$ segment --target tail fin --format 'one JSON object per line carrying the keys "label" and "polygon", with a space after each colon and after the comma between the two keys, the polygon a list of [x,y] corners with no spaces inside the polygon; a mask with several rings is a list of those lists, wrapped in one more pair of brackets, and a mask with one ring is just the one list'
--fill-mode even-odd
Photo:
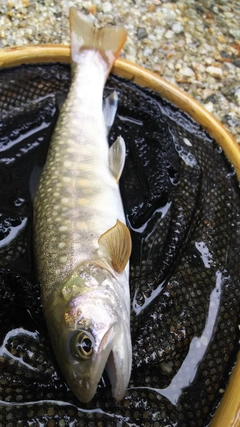
{"label": "tail fin", "polygon": [[109,67],[109,73],[114,62],[118,56],[126,40],[127,32],[123,27],[108,26],[98,30],[89,19],[74,7],[70,7],[70,12],[71,45],[71,54],[73,65],[76,64],[78,55],[82,50],[89,49],[93,49],[99,51],[102,55]]}

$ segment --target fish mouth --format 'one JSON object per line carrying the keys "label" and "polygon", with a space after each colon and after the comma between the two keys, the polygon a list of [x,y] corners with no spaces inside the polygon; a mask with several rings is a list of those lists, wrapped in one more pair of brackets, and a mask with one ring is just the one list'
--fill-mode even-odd
{"label": "fish mouth", "polygon": [[114,356],[113,350],[111,350],[108,357],[105,367],[105,370],[107,374],[107,376],[110,382],[112,387],[113,397],[116,398],[115,395],[114,391],[116,390],[117,382],[117,371],[116,362]]}
{"label": "fish mouth", "polygon": [[114,352],[111,350],[108,356],[105,366],[102,366],[102,368],[96,369],[95,374],[90,375],[83,378],[79,379],[75,370],[73,372],[73,379],[72,384],[68,384],[78,399],[83,403],[89,403],[94,397],[96,393],[98,388],[107,388],[111,383],[112,393],[113,397],[118,401],[124,397],[125,389],[122,391],[121,387],[119,393],[119,385],[117,380],[119,376],[117,373],[117,368],[116,361],[114,356]]}

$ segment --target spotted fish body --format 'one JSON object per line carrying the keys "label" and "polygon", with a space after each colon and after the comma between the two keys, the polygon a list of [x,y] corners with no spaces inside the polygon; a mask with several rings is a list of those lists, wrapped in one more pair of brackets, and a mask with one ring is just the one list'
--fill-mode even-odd
{"label": "spotted fish body", "polygon": [[111,381],[113,395],[118,401],[124,396],[129,380],[131,369],[130,309],[128,261],[131,249],[131,237],[126,225],[118,184],[118,180],[123,164],[121,145],[123,140],[118,139],[108,154],[107,132],[102,110],[102,100],[104,84],[112,66],[126,38],[126,31],[121,28],[106,28],[102,30],[96,30],[89,21],[74,8],[70,8],[70,15],[72,46],[72,64],[73,80],[68,96],[63,106],[50,146],[45,167],[41,177],[35,201],[35,242],[37,269],[42,289],[43,306],[53,347],[60,366],[69,386],[81,401],[86,402],[92,400],[105,366]]}

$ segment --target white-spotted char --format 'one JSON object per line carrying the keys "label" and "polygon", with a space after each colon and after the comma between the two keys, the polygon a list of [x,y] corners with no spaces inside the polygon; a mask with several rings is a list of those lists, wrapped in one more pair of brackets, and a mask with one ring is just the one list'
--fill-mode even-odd
{"label": "white-spotted char", "polygon": [[34,205],[35,247],[37,269],[42,289],[42,298],[45,315],[54,351],[61,369],[70,388],[82,402],[89,402],[93,397],[105,367],[112,385],[112,393],[116,400],[123,399],[130,377],[132,356],[130,330],[129,264],[131,248],[131,240],[129,231],[125,224],[125,218],[118,183],[124,163],[125,151],[124,142],[120,136],[109,151],[107,139],[107,130],[102,109],[103,90],[108,74],[126,39],[125,28],[107,27],[97,30],[88,19],[74,8],[70,8],[72,71],[72,82],[68,96],[63,106],[51,141],[46,163],[40,181]]}

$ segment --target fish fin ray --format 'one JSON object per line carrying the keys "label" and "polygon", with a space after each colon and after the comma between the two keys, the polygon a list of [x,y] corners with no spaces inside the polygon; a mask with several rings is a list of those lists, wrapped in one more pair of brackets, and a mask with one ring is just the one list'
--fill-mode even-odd
{"label": "fish fin ray", "polygon": [[112,173],[116,180],[116,182],[118,182],[121,176],[124,167],[126,154],[126,147],[124,139],[120,136],[119,136],[109,149],[109,166]]}
{"label": "fish fin ray", "polygon": [[100,248],[109,256],[112,268],[118,273],[122,273],[125,268],[130,257],[131,251],[131,236],[129,230],[125,224],[118,220],[117,220],[116,224],[111,228],[101,235],[98,241]]}
{"label": "fish fin ray", "polygon": [[124,27],[107,26],[100,29],[96,28],[90,19],[83,14],[75,7],[70,7],[70,21],[71,43],[71,54],[73,65],[76,61],[74,59],[83,49],[93,49],[99,51],[104,59],[108,66],[108,75],[126,40],[127,32]]}
{"label": "fish fin ray", "polygon": [[118,104],[118,96],[117,91],[114,90],[109,96],[104,99],[103,104],[103,113],[107,129],[108,134],[112,126],[116,115]]}

